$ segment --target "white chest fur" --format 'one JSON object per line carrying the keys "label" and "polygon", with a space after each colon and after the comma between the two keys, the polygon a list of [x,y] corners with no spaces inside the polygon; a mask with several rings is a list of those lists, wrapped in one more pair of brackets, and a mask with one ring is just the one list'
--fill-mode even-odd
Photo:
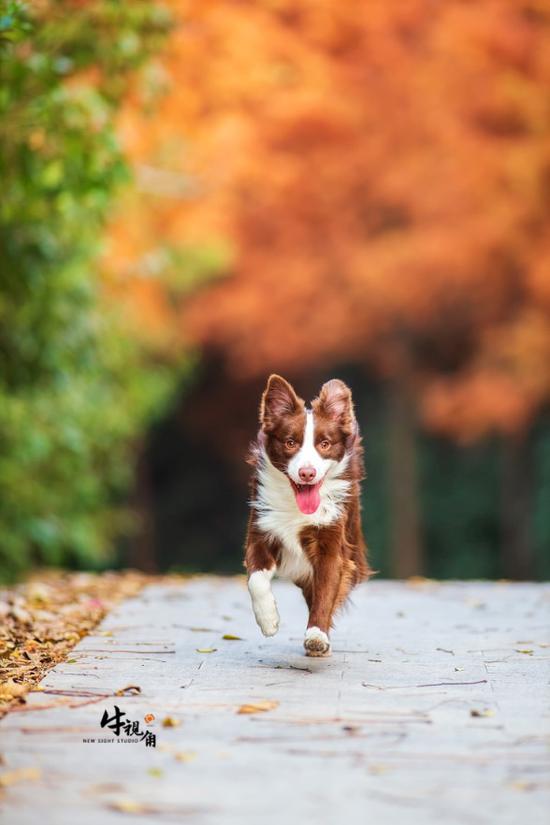
{"label": "white chest fur", "polygon": [[256,510],[256,523],[260,530],[280,541],[282,546],[281,559],[277,572],[279,576],[296,581],[309,577],[312,573],[311,565],[304,553],[299,538],[301,530],[308,526],[319,526],[331,524],[341,516],[344,503],[349,493],[350,481],[341,478],[350,458],[346,456],[339,462],[333,462],[326,474],[320,490],[321,501],[317,511],[312,514],[303,514],[298,508],[292,488],[286,475],[275,467],[264,452],[260,457],[256,498],[250,505]]}

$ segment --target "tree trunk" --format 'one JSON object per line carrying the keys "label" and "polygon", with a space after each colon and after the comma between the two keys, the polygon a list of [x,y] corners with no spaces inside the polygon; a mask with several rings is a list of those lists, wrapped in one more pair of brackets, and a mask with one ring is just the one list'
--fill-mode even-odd
{"label": "tree trunk", "polygon": [[534,556],[532,522],[533,517],[534,471],[531,439],[528,434],[519,434],[502,440],[501,511],[501,559],[503,576],[508,579],[521,580],[532,579],[534,575]]}
{"label": "tree trunk", "polygon": [[149,466],[146,447],[141,447],[139,451],[136,466],[134,501],[134,509],[138,522],[136,533],[132,537],[129,544],[128,561],[131,567],[150,573],[158,572],[158,567],[156,555],[153,513],[153,500],[149,472]]}
{"label": "tree trunk", "polygon": [[389,510],[393,575],[400,578],[423,574],[424,567],[420,531],[420,522],[418,500],[415,412],[414,401],[406,380],[398,380],[391,383],[388,390],[389,490]]}

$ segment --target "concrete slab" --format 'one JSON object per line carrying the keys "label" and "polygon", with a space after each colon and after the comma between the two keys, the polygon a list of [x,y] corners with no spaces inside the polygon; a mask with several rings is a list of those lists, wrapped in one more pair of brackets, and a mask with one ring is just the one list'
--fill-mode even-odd
{"label": "concrete slab", "polygon": [[[206,825],[292,823],[459,823],[512,825],[548,823],[550,804],[550,761],[548,752],[550,680],[550,589],[549,585],[497,583],[372,582],[360,587],[333,634],[333,656],[329,659],[307,659],[300,648],[307,615],[298,590],[290,584],[274,582],[282,620],[278,636],[264,640],[254,622],[243,578],[202,577],[173,585],[153,585],[112,612],[97,630],[74,649],[69,661],[51,671],[23,711],[10,713],[0,725],[2,772],[12,774],[1,800],[4,821],[16,825],[82,825],[190,821]],[[115,704],[133,721],[157,735],[155,748],[99,726],[105,709],[112,717]],[[241,704],[278,702],[272,710],[249,715],[237,713]],[[142,689],[139,695],[112,695],[132,684]],[[243,640],[223,640],[224,633],[239,636]],[[167,716],[176,726],[162,726]]]}

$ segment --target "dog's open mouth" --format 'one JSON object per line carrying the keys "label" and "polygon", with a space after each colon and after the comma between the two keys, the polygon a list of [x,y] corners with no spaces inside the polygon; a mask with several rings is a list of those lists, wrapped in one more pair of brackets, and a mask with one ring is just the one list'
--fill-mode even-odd
{"label": "dog's open mouth", "polygon": [[305,514],[314,514],[320,505],[320,489],[322,481],[315,484],[297,484],[291,479],[289,479],[295,495],[297,505],[301,512]]}

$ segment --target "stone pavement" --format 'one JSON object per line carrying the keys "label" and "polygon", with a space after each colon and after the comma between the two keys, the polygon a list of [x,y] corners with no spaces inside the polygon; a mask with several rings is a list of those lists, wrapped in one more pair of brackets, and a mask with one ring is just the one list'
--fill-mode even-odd
{"label": "stone pavement", "polygon": [[[549,711],[550,683],[550,586],[502,583],[371,582],[360,587],[334,633],[331,659],[307,659],[300,648],[306,616],[299,591],[289,583],[273,583],[282,619],[279,635],[264,640],[254,622],[243,578],[200,577],[172,585],[153,585],[112,611],[95,633],[79,642],[68,661],[51,671],[23,710],[10,713],[0,725],[0,786],[2,817],[10,825],[100,825],[192,822],[201,825],[364,823],[471,823],[475,825],[548,823],[550,807]],[[140,736],[147,730],[156,735],[156,748],[100,726],[105,709],[110,720],[116,704],[125,715],[121,721],[139,721]],[[269,708],[255,713],[237,713],[243,704]],[[224,634],[239,636],[241,640],[222,639]]]}

